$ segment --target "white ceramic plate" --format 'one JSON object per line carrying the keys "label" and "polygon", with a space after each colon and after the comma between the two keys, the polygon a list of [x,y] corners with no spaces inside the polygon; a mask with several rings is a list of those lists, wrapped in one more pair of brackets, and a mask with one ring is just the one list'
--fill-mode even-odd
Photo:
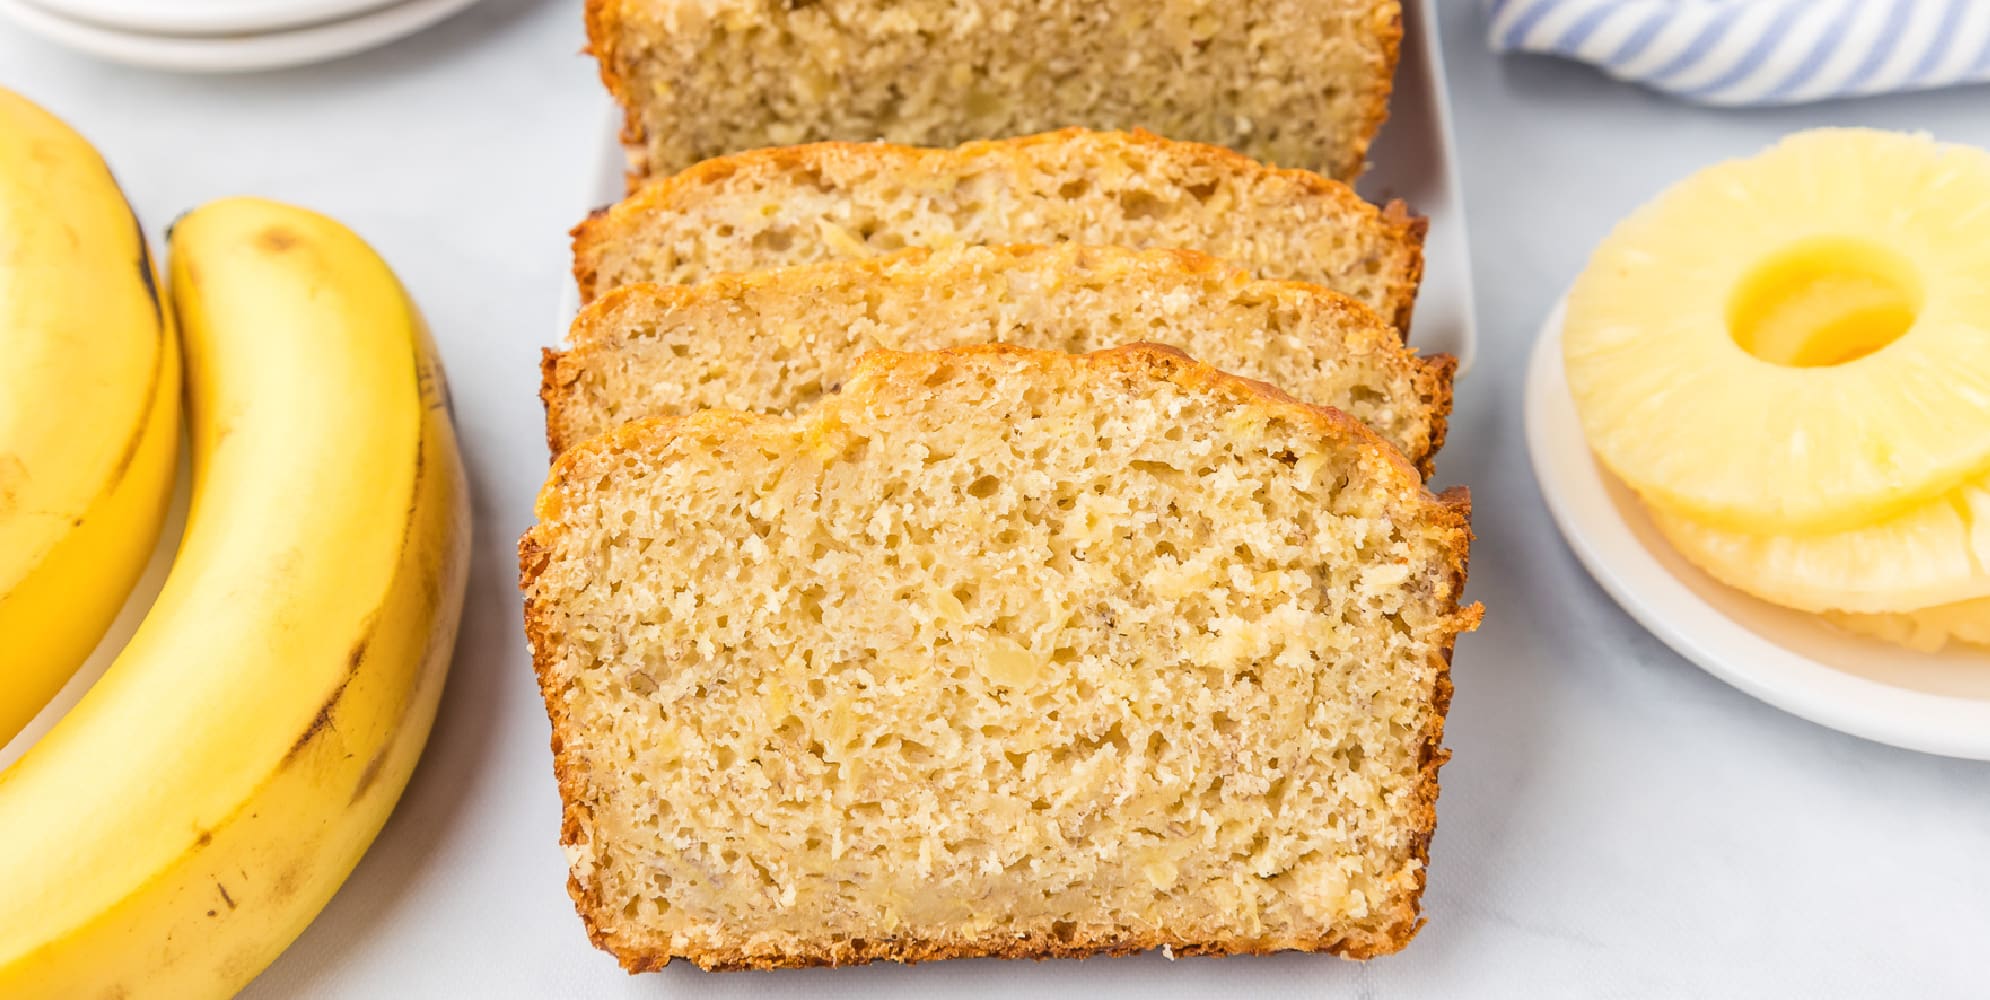
{"label": "white ceramic plate", "polygon": [[313,25],[347,18],[394,5],[399,0],[23,0],[49,14],[119,32],[141,34],[240,35]]}
{"label": "white ceramic plate", "polygon": [[1541,329],[1530,363],[1525,390],[1526,434],[1536,476],[1550,512],[1574,552],[1596,580],[1629,614],[1678,653],[1746,693],[1816,723],[1882,743],[1940,755],[1990,760],[1990,653],[1953,648],[1940,654],[1921,654],[1842,632],[1814,617],[1767,604],[1718,583],[1688,563],[1659,534],[1633,493],[1595,461],[1582,433],[1564,371],[1560,341],[1565,308],[1558,304]]}
{"label": "white ceramic plate", "polygon": [[[1435,22],[1434,0],[1423,0],[1422,4],[1405,6],[1405,44],[1393,94],[1389,118],[1371,151],[1372,166],[1357,186],[1365,196],[1378,201],[1399,197],[1429,222],[1425,246],[1425,267],[1409,340],[1424,353],[1449,353],[1459,359],[1458,375],[1468,372],[1475,355],[1476,333],[1464,207],[1437,31],[1425,29]],[[621,117],[610,110],[586,208],[611,204],[623,197],[627,158],[619,140]],[[578,308],[578,293],[570,284],[563,290],[560,320],[562,332]]]}
{"label": "white ceramic plate", "polygon": [[0,14],[52,41],[106,60],[157,69],[204,73],[249,72],[302,65],[329,60],[382,45],[421,30],[466,7],[477,0],[410,0],[362,15],[303,28],[237,36],[160,35],[115,30],[55,15],[24,0],[0,0]]}

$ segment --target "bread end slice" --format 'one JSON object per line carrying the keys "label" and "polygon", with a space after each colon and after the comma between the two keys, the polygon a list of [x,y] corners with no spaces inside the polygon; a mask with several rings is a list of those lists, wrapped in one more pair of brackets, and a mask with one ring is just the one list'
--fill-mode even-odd
{"label": "bread end slice", "polygon": [[603,82],[624,110],[623,138],[631,154],[633,179],[742,149],[828,140],[874,140],[933,145],[1031,133],[1074,123],[1099,128],[1143,127],[1352,180],[1364,169],[1369,144],[1386,117],[1403,34],[1399,0],[1232,0],[1220,5],[1153,0],[1136,4],[1049,4],[1007,0],[697,0],[588,0],[586,30]]}

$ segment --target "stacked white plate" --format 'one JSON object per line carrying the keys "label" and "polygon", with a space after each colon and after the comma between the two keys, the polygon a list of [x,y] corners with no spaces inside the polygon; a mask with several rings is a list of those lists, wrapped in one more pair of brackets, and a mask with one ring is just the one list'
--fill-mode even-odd
{"label": "stacked white plate", "polygon": [[332,59],[390,42],[422,29],[475,2],[471,0],[0,0],[0,12],[19,26],[58,43],[111,61],[182,72],[241,72],[288,67]]}

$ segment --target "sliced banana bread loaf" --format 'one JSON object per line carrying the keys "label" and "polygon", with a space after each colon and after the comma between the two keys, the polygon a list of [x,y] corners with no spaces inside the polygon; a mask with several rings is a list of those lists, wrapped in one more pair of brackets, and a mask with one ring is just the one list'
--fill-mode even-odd
{"label": "sliced banana bread loaf", "polygon": [[1326,950],[1360,958],[1400,949],[1415,933],[1435,804],[1452,642],[1479,614],[1459,606],[1469,539],[1467,499],[1431,496],[1399,455],[1356,422],[1147,344],[1086,356],[987,345],[927,353],[870,355],[837,395],[797,418],[710,411],[638,422],[569,450],[555,465],[519,550],[526,625],[552,726],[573,897],[594,941],[636,971],[680,957],[715,969],[975,956],[1071,956],[1170,947],[1178,954]]}
{"label": "sliced banana bread loaf", "polygon": [[588,0],[586,29],[604,81],[625,110],[624,136],[637,163],[664,174],[709,157],[756,147],[823,140],[889,141],[936,146],[1073,125],[1144,129],[1227,146],[1273,161],[1352,179],[1384,117],[1402,33],[1398,0],[812,0]]}
{"label": "sliced banana bread loaf", "polygon": [[1357,298],[1401,330],[1406,330],[1422,269],[1424,222],[1396,203],[1379,210],[1344,185],[1304,171],[1274,169],[1226,150],[1147,134],[1072,130],[943,150],[884,145],[823,144],[756,151],[712,160],[671,177],[657,179],[575,228],[575,272],[584,301],[634,282],[693,283],[714,275],[949,244],[1082,244],[1196,249],[1237,263],[1260,277],[1318,283]]}
{"label": "sliced banana bread loaf", "polygon": [[1394,330],[1357,302],[1319,286],[1255,280],[1230,265],[1191,251],[1134,251],[1060,244],[1054,247],[911,249],[876,259],[827,263],[717,278],[694,286],[626,285],[584,309],[573,325],[567,350],[544,352],[542,395],[553,454],[634,419],[716,408],[772,413],[800,412],[838,389],[861,355],[875,349],[927,350],[993,341],[1081,354],[1146,340],[1173,346],[1224,371],[1272,383],[1308,402],[1337,407],[1369,425],[1426,474],[1444,435],[1454,361],[1448,355],[1424,359],[1403,346]]}

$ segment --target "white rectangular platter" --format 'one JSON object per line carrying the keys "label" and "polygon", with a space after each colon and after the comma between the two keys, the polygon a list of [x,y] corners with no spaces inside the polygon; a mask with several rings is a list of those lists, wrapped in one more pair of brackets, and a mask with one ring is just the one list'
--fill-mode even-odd
{"label": "white rectangular platter", "polygon": [[[566,894],[567,862],[559,846],[559,804],[547,744],[547,726],[527,664],[507,559],[472,576],[470,602],[441,716],[419,770],[384,834],[309,931],[243,995],[252,999],[300,997],[432,998],[891,997],[1081,997],[1091,1000],[1211,997],[1362,996],[1371,992],[1368,968],[1325,955],[1286,954],[1257,958],[1171,960],[1157,953],[1116,959],[1041,962],[985,960],[710,975],[681,962],[655,975],[631,977],[590,944]],[[1464,220],[1434,24],[1434,0],[1407,10],[1407,38],[1392,111],[1361,189],[1371,198],[1400,197],[1429,219],[1426,273],[1411,340],[1426,352],[1448,351],[1469,364],[1475,345]],[[51,718],[74,703],[135,625],[165,573],[171,544],[165,544],[101,654],[49,713]],[[504,479],[536,478],[544,458],[535,415],[505,425]],[[573,215],[621,197],[623,157],[611,130],[602,137],[598,166]],[[492,496],[479,496],[480,531],[510,536],[515,524],[492,525]],[[576,301],[568,282],[558,330],[548,330],[547,344],[561,341]],[[167,536],[175,539],[187,503],[185,469]],[[1414,943],[1403,955],[1381,961],[1421,965]],[[459,381],[481,368],[458,364]]]}

